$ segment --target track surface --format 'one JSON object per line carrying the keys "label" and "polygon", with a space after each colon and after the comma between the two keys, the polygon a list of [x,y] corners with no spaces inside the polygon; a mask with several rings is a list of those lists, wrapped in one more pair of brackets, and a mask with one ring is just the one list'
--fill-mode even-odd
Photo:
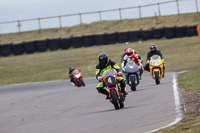
{"label": "track surface", "polygon": [[165,78],[161,80],[161,84],[156,86],[154,81],[149,74],[144,74],[136,92],[131,91],[129,86],[127,86],[128,95],[125,102],[125,107],[119,110],[115,110],[113,105],[107,100],[105,100],[105,96],[97,93],[96,88],[97,82],[95,78],[85,78],[86,87],[77,88],[71,85],[68,80],[38,83],[14,85],[0,87],[0,133],[74,133],[128,133],[139,133],[148,132],[167,125],[175,120],[176,115],[172,78],[174,73],[166,73]]}

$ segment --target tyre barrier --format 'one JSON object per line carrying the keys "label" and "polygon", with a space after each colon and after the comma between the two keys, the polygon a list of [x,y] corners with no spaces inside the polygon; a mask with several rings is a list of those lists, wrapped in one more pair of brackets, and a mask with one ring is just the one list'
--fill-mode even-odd
{"label": "tyre barrier", "polygon": [[105,34],[106,44],[114,44],[118,42],[118,38],[117,34],[119,33],[108,33],[110,34]]}
{"label": "tyre barrier", "polygon": [[63,49],[67,49],[71,47],[72,43],[71,38],[62,38],[64,39],[60,39],[60,48]]}
{"label": "tyre barrier", "polygon": [[160,38],[164,37],[164,28],[159,28],[161,29],[152,29],[152,35],[153,39],[162,39]]}
{"label": "tyre barrier", "polygon": [[197,26],[196,25],[194,26],[187,26],[186,29],[186,36],[190,37],[191,36],[196,36],[197,34]]}
{"label": "tyre barrier", "polygon": [[79,48],[83,46],[83,42],[82,37],[72,37],[72,46],[75,48]]}
{"label": "tyre barrier", "polygon": [[186,35],[186,27],[184,26],[182,27],[176,27],[176,31],[175,29],[176,33],[176,37],[179,38],[187,36]]}
{"label": "tyre barrier", "polygon": [[120,43],[124,43],[129,41],[129,32],[118,32],[118,42]]}
{"label": "tyre barrier", "polygon": [[54,51],[54,50],[58,50],[60,47],[60,38],[58,39],[49,39],[48,42],[48,46],[49,50]]}
{"label": "tyre barrier", "polygon": [[40,41],[36,41],[36,51],[39,52],[43,52],[47,51],[48,47],[48,41],[46,40],[42,40]]}
{"label": "tyre barrier", "polygon": [[89,35],[87,36],[83,36],[83,45],[87,47],[92,46],[95,44],[94,37],[94,35]]}
{"label": "tyre barrier", "polygon": [[12,53],[15,55],[20,55],[24,54],[25,51],[24,48],[23,44],[14,44],[16,45],[12,45]]}
{"label": "tyre barrier", "polygon": [[36,52],[36,48],[35,41],[30,41],[32,42],[26,42],[22,43],[24,48],[25,53],[27,54],[31,54],[35,52]]}
{"label": "tyre barrier", "polygon": [[166,39],[176,38],[176,27],[168,27],[164,29],[164,37],[168,38]]}
{"label": "tyre barrier", "polygon": [[141,40],[144,40],[145,41],[153,38],[152,31],[153,30],[145,30],[143,31],[142,29],[141,34]]}
{"label": "tyre barrier", "polygon": [[6,45],[1,45],[0,48],[0,55],[4,57],[6,57],[12,54],[12,44],[4,44]]}
{"label": "tyre barrier", "polygon": [[94,37],[94,41],[95,45],[102,45],[106,44],[105,34],[98,34],[100,35],[95,35]]}
{"label": "tyre barrier", "polygon": [[130,42],[134,42],[139,40],[141,36],[141,31],[130,31],[129,34],[129,40]]}

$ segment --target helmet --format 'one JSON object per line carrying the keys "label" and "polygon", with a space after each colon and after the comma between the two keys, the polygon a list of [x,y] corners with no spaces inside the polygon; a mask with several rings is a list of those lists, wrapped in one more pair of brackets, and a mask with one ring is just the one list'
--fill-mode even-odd
{"label": "helmet", "polygon": [[100,65],[105,66],[107,64],[108,56],[106,53],[100,53],[98,57],[98,58]]}
{"label": "helmet", "polygon": [[133,55],[134,52],[135,51],[130,48],[129,47],[126,51],[127,56],[130,57]]}
{"label": "helmet", "polygon": [[156,45],[155,44],[151,44],[150,47],[150,49],[152,52],[157,50],[156,47]]}
{"label": "helmet", "polygon": [[125,49],[125,53],[127,49],[131,47],[126,47]]}
{"label": "helmet", "polygon": [[75,69],[71,66],[69,66],[69,70],[72,71],[70,70]]}

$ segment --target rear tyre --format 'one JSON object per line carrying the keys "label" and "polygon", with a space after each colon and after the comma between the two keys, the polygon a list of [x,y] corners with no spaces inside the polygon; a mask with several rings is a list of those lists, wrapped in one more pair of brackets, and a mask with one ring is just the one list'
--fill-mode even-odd
{"label": "rear tyre", "polygon": [[116,110],[118,110],[120,108],[120,104],[118,99],[117,94],[115,89],[114,89],[110,90],[110,91],[112,102]]}
{"label": "rear tyre", "polygon": [[157,85],[160,84],[159,77],[159,72],[157,72],[159,71],[155,72],[155,81]]}
{"label": "rear tyre", "polygon": [[136,78],[132,76],[130,77],[131,85],[131,89],[132,91],[136,91],[135,79]]}

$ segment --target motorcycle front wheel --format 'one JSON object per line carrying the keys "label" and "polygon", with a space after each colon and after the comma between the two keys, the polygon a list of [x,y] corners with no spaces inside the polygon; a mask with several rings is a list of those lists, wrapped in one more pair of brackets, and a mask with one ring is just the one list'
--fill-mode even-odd
{"label": "motorcycle front wheel", "polygon": [[116,110],[118,110],[120,107],[120,105],[117,94],[115,89],[111,89],[113,90],[110,90],[110,94],[111,96],[112,102]]}
{"label": "motorcycle front wheel", "polygon": [[160,84],[159,77],[159,72],[157,70],[155,73],[155,81],[157,85]]}
{"label": "motorcycle front wheel", "polygon": [[135,79],[136,78],[132,76],[130,77],[131,85],[131,89],[132,91],[136,91]]}

